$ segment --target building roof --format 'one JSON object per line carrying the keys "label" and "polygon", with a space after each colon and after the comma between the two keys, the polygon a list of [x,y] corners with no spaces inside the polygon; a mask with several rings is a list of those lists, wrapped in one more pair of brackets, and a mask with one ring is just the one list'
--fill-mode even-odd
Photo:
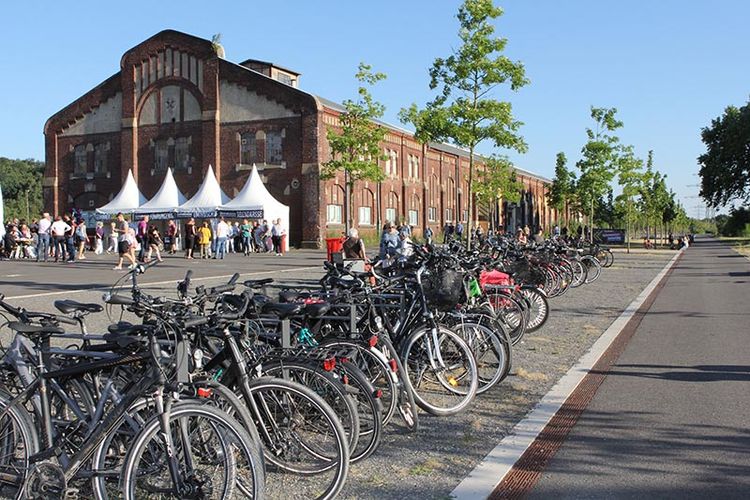
{"label": "building roof", "polygon": [[296,76],[301,76],[301,73],[297,72],[297,71],[286,68],[272,62],[265,61],[254,59],[247,59],[239,63],[239,65],[244,66],[249,63],[253,63],[270,66],[288,73],[290,73]]}

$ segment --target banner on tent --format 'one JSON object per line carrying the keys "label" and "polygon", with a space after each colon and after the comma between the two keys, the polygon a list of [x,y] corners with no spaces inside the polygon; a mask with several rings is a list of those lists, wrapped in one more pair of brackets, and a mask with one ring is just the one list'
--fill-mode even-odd
{"label": "banner on tent", "polygon": [[264,216],[264,209],[255,209],[253,210],[218,210],[219,215],[226,217],[237,218],[258,219],[262,219]]}

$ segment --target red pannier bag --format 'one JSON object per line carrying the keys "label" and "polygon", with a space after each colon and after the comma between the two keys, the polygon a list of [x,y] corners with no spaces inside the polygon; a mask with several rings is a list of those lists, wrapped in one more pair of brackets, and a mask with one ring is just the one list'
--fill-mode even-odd
{"label": "red pannier bag", "polygon": [[503,285],[508,286],[513,285],[513,281],[509,274],[495,270],[490,271],[481,271],[479,281],[480,285],[483,290],[485,289],[486,285]]}

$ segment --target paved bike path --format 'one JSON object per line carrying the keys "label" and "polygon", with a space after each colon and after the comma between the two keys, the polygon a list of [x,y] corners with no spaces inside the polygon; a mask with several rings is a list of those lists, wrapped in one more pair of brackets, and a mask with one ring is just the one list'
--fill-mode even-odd
{"label": "paved bike path", "polygon": [[750,262],[717,240],[704,238],[687,250],[636,330],[635,334],[562,446],[551,460],[531,493],[529,498],[750,498]]}

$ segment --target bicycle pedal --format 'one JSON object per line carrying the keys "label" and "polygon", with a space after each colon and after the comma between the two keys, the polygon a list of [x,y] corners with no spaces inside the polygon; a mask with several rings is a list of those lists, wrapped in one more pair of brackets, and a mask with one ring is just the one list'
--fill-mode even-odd
{"label": "bicycle pedal", "polygon": [[63,498],[66,500],[78,500],[81,498],[80,495],[80,490],[77,488],[68,488],[65,492]]}

